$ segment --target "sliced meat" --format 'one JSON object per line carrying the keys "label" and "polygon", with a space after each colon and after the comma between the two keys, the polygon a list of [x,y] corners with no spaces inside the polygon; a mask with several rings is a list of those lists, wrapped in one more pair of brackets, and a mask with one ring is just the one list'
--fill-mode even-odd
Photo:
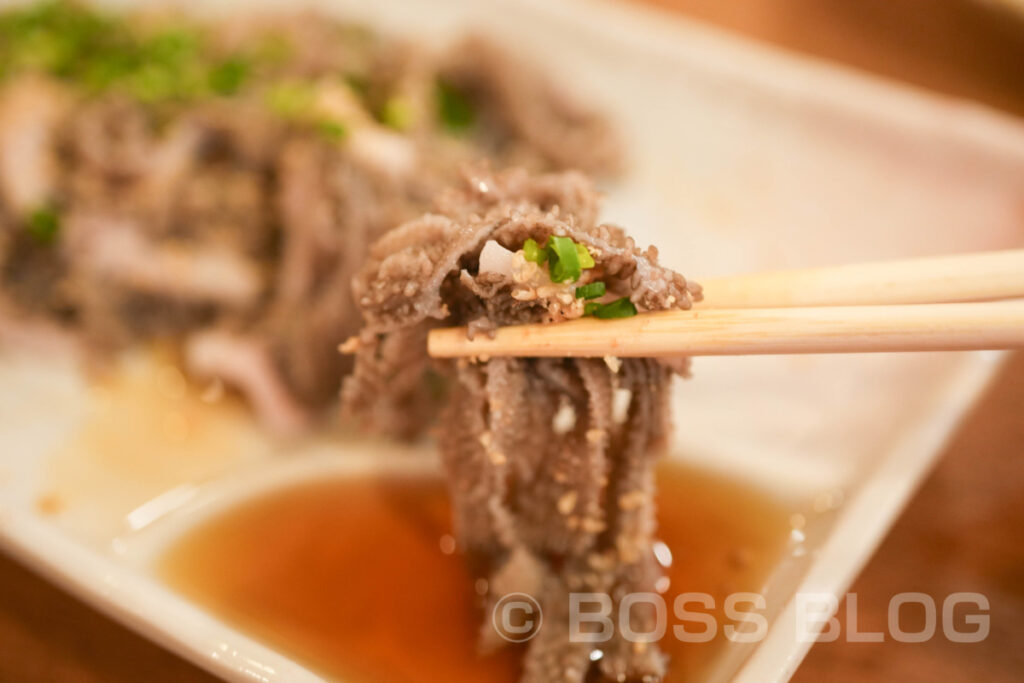
{"label": "sliced meat", "polygon": [[281,382],[280,373],[265,345],[256,340],[223,331],[211,330],[191,336],[187,339],[185,347],[186,366],[190,373],[199,377],[219,379],[242,392],[250,402],[261,421],[278,433],[289,434],[300,432],[310,423],[311,417],[308,411],[294,400],[287,388]]}
{"label": "sliced meat", "polygon": [[68,285],[68,265],[61,256],[54,253],[52,245],[41,243],[25,231],[22,224],[16,223],[6,226],[0,225],[0,280],[2,287],[0,298],[6,301],[20,316],[41,318],[64,324],[75,323],[74,293]]}
{"label": "sliced meat", "polygon": [[260,326],[270,341],[272,351],[292,392],[305,404],[319,408],[337,399],[341,377],[351,366],[351,361],[338,355],[337,346],[358,331],[359,317],[352,294],[352,280],[363,264],[370,242],[414,213],[419,203],[407,194],[405,184],[365,163],[348,149],[325,147],[314,140],[299,138],[284,146],[278,166],[279,189],[278,205],[283,225],[281,252],[274,294],[266,317]]}
{"label": "sliced meat", "polygon": [[0,92],[0,198],[12,214],[22,216],[48,204],[54,199],[58,184],[57,130],[72,104],[70,93],[53,82],[30,76],[12,80]]}
{"label": "sliced meat", "polygon": [[221,247],[158,241],[146,237],[138,225],[130,221],[93,214],[73,214],[68,218],[62,247],[68,260],[81,276],[150,295],[178,300],[204,302],[228,308],[245,308],[255,305],[264,286],[261,275],[255,265],[235,252]]}
{"label": "sliced meat", "polygon": [[[627,642],[618,634],[600,647],[603,656],[594,664],[590,645],[570,641],[569,593],[600,591],[617,603],[630,593],[653,592],[661,572],[654,556],[653,464],[667,442],[670,369],[653,360],[500,358],[478,361],[433,361],[426,356],[424,337],[433,325],[471,325],[484,332],[498,325],[559,320],[584,314],[567,284],[552,282],[548,268],[525,260],[522,249],[527,238],[542,243],[553,237],[568,237],[595,261],[579,278],[603,282],[611,296],[627,296],[639,311],[689,307],[700,287],[658,264],[655,249],[639,250],[620,228],[597,223],[598,197],[583,176],[568,174],[531,177],[518,170],[496,175],[478,170],[467,174],[461,187],[440,198],[433,213],[400,226],[376,242],[353,287],[366,324],[357,343],[355,373],[346,380],[343,393],[345,411],[365,424],[411,433],[424,426],[427,415],[407,409],[424,403],[428,372],[446,379],[447,397],[437,434],[453,504],[455,530],[473,565],[488,578],[489,600],[498,600],[509,587],[529,585],[542,604],[545,625],[527,648],[523,682],[659,680],[666,662],[657,645]],[[647,633],[656,614],[641,605],[630,611],[635,630]],[[484,645],[499,644],[484,628]]]}
{"label": "sliced meat", "polygon": [[[221,22],[115,15],[79,8],[89,32],[102,26],[118,35],[110,44],[67,44],[69,54],[42,54],[36,39],[63,35],[60,13],[40,15],[32,31],[12,35],[0,90],[0,294],[17,314],[54,322],[78,333],[84,343],[103,353],[156,339],[176,347],[198,331],[226,329],[260,347],[278,384],[302,410],[323,413],[336,402],[341,380],[353,362],[336,354],[336,346],[358,331],[361,321],[352,282],[365,263],[370,245],[390,229],[426,212],[440,190],[457,180],[462,162],[488,156],[499,166],[517,160],[536,169],[604,167],[614,146],[606,122],[545,83],[541,73],[476,40],[449,51],[376,34],[362,27],[306,11],[249,16]],[[486,332],[497,318],[566,317],[581,305],[559,303],[566,289],[510,303],[501,273],[477,273],[471,263],[466,285],[457,291],[476,332]],[[590,187],[579,175],[526,180],[508,176],[500,191],[527,211],[559,209],[590,226],[597,212]],[[400,371],[385,357],[379,371],[407,397],[383,399],[372,413],[388,417],[399,435],[415,434],[435,410],[436,396],[419,380],[430,364],[410,358]],[[498,210],[493,194],[459,190],[436,205],[438,216],[418,224],[430,232],[432,221],[449,222],[438,234],[453,238],[471,213]],[[443,82],[464,90],[480,115],[471,131],[456,131],[443,118]],[[447,277],[429,285],[408,277],[401,288],[422,307],[432,303],[412,290],[428,291]],[[153,63],[136,64],[137,47],[161,52]],[[381,348],[396,354],[415,340],[396,337]],[[565,227],[554,213],[547,220],[552,232]],[[527,229],[526,223],[506,233],[506,242]],[[489,254],[509,250],[495,242]]]}
{"label": "sliced meat", "polygon": [[607,120],[538,74],[536,69],[490,41],[477,36],[468,38],[454,48],[442,64],[439,77],[467,95],[479,110],[482,144],[491,148],[493,155],[506,158],[509,164],[522,164],[538,168],[577,168],[590,173],[615,173],[621,160],[621,144],[615,131]]}
{"label": "sliced meat", "polygon": [[115,181],[142,175],[152,162],[156,139],[151,113],[140,104],[124,97],[110,96],[86,102],[71,120],[66,137],[80,163],[90,168],[91,172],[108,181]]}
{"label": "sliced meat", "polygon": [[81,339],[67,326],[36,316],[26,316],[23,311],[17,310],[4,301],[0,300],[0,347],[33,352],[56,358],[82,357]]}

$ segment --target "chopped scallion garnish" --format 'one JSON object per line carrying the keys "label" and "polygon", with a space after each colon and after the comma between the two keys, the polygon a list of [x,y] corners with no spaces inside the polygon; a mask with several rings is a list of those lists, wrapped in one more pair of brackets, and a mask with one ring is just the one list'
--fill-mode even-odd
{"label": "chopped scallion garnish", "polygon": [[466,93],[453,85],[443,80],[438,80],[436,94],[439,119],[445,128],[454,133],[463,133],[473,126],[476,120],[476,108]]}
{"label": "chopped scallion garnish", "polygon": [[585,245],[578,243],[576,243],[577,256],[582,269],[587,269],[594,268],[596,264],[592,256]]}
{"label": "chopped scallion garnish", "polygon": [[567,237],[553,235],[540,244],[534,239],[526,239],[523,246],[523,254],[526,261],[541,264],[547,262],[549,266],[549,277],[554,282],[574,282],[578,280],[583,270],[595,267],[595,262],[585,245],[580,244]]}
{"label": "chopped scallion garnish", "polygon": [[181,102],[216,95],[233,95],[244,85],[250,72],[249,65],[257,57],[220,53],[201,26],[185,21],[166,22],[158,29],[145,23],[140,24],[72,0],[50,0],[0,11],[0,77],[21,70],[42,71],[75,84],[91,94],[116,90],[147,103]]}
{"label": "chopped scallion garnish", "polygon": [[380,112],[380,119],[383,124],[398,131],[405,131],[412,127],[414,120],[414,112],[410,103],[406,98],[395,96],[387,99]]}
{"label": "chopped scallion garnish", "polygon": [[235,94],[241,87],[249,76],[251,66],[249,62],[238,57],[232,57],[221,62],[212,68],[209,75],[209,85],[216,94],[224,96]]}
{"label": "chopped scallion garnish", "polygon": [[267,91],[265,98],[267,106],[276,114],[281,117],[289,120],[297,118],[312,106],[315,98],[312,88],[309,84],[294,82],[284,82],[275,85]]}
{"label": "chopped scallion garnish", "polygon": [[317,122],[316,127],[317,131],[331,142],[337,142],[341,140],[346,136],[347,132],[346,128],[339,122],[331,120],[322,120]]}
{"label": "chopped scallion garnish", "polygon": [[528,238],[524,243],[523,248],[523,255],[525,260],[531,262],[541,264],[547,261],[546,242],[542,245],[532,238]]}
{"label": "chopped scallion garnish", "polygon": [[592,316],[601,319],[625,318],[637,315],[637,309],[627,296],[606,304],[602,304],[594,302],[585,304],[584,315]]}
{"label": "chopped scallion garnish", "polygon": [[36,241],[42,244],[49,244],[53,242],[60,229],[60,221],[57,213],[52,207],[40,207],[31,212],[27,219],[27,231]]}
{"label": "chopped scallion garnish", "polygon": [[593,299],[598,298],[604,295],[606,291],[605,283],[598,281],[577,287],[575,291],[576,298],[585,299]]}
{"label": "chopped scallion garnish", "polygon": [[574,282],[581,276],[582,270],[576,244],[571,238],[553,235],[548,239],[549,276],[553,282]]}

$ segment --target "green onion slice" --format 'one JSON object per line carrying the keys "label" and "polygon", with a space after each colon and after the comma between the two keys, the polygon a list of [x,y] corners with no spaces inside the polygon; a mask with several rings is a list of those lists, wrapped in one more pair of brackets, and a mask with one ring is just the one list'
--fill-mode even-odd
{"label": "green onion slice", "polygon": [[393,96],[386,100],[380,112],[380,119],[383,124],[393,129],[400,131],[405,131],[410,129],[414,122],[415,114],[411,104],[405,97]]}
{"label": "green onion slice", "polygon": [[347,134],[347,130],[344,125],[336,121],[326,119],[316,122],[316,129],[323,137],[332,142],[337,142],[345,138]]}
{"label": "green onion slice", "polygon": [[474,125],[477,117],[476,107],[467,94],[453,85],[443,80],[438,80],[436,92],[438,115],[442,124],[448,131],[456,134],[465,132]]}
{"label": "green onion slice", "polygon": [[53,242],[57,235],[60,229],[60,218],[56,211],[50,207],[41,207],[34,210],[27,218],[27,231],[35,240],[41,244],[49,244]]}
{"label": "green onion slice", "polygon": [[592,316],[601,319],[625,318],[637,315],[637,310],[635,306],[628,297],[624,297],[607,304],[594,303],[586,303],[584,311],[585,315]]}
{"label": "green onion slice", "polygon": [[590,269],[595,267],[595,261],[585,245],[576,242],[577,255],[582,269]]}
{"label": "green onion slice", "polygon": [[542,243],[532,239],[525,240],[523,247],[523,253],[525,260],[540,264],[547,262],[549,266],[549,276],[553,282],[575,282],[582,274],[583,270],[595,267],[595,262],[592,256],[584,245],[574,242],[571,238],[553,235]]}
{"label": "green onion slice", "polygon": [[525,241],[523,247],[523,255],[525,260],[540,264],[544,263],[547,259],[546,245],[541,245],[531,238]]}
{"label": "green onion slice", "polygon": [[605,283],[598,281],[577,287],[575,291],[576,298],[585,299],[593,299],[598,298],[604,295],[606,291]]}
{"label": "green onion slice", "polygon": [[559,282],[576,281],[583,274],[575,242],[571,238],[552,235],[548,241],[549,275],[553,282]]}

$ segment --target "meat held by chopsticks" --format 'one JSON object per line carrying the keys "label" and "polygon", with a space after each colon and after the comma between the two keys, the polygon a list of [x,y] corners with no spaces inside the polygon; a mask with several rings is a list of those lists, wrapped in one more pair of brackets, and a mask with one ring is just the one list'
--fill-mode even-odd
{"label": "meat held by chopsticks", "polygon": [[[427,357],[425,338],[432,326],[468,325],[469,334],[486,334],[497,326],[527,322],[557,322],[585,316],[620,317],[647,311],[689,307],[701,289],[658,263],[656,249],[640,250],[620,228],[598,223],[599,196],[585,177],[576,173],[530,176],[521,170],[495,174],[478,169],[465,174],[461,186],[441,196],[431,212],[388,233],[371,247],[368,261],[354,281],[354,293],[365,324],[356,346],[356,364],[342,391],[347,413],[385,432],[412,435],[423,429],[433,416],[439,384],[446,394],[437,435],[453,503],[457,536],[472,565],[486,578],[490,603],[513,591],[531,594],[541,602],[545,623],[528,647],[524,662],[524,681],[645,680],[661,678],[666,663],[656,643],[630,643],[619,635],[598,646],[569,639],[569,592],[604,593],[616,602],[629,593],[652,592],[661,572],[654,555],[653,465],[664,447],[669,429],[669,389],[672,372],[685,371],[685,362],[672,368],[651,359],[605,359],[515,358],[439,361]],[[634,631],[646,632],[655,615],[640,604],[631,609]],[[501,644],[488,622],[481,635],[485,647]]]}

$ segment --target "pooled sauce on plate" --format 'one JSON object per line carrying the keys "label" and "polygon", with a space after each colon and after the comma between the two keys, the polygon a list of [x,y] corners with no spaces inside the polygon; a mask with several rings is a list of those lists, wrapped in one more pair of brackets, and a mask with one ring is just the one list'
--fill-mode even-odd
{"label": "pooled sauce on plate", "polygon": [[[521,652],[513,646],[488,656],[477,653],[476,638],[485,621],[469,574],[450,534],[449,509],[443,482],[432,476],[391,476],[343,478],[305,484],[270,493],[225,512],[188,532],[159,561],[160,574],[173,588],[249,634],[327,676],[362,682],[421,681],[516,683]],[[701,673],[723,648],[721,604],[728,593],[760,590],[785,547],[790,531],[788,510],[757,491],[702,472],[668,464],[659,470],[659,535],[672,554],[666,598],[670,626],[662,647],[672,658],[668,681],[679,681]],[[707,644],[682,644],[672,637],[672,599],[681,592],[705,591],[715,597],[719,636]]]}

